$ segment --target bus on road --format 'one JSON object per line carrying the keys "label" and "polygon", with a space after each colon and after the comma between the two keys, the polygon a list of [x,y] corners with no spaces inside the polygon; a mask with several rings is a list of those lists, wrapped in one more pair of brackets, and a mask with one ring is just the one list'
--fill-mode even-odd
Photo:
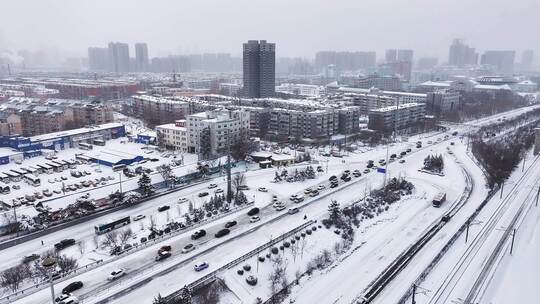
{"label": "bus on road", "polygon": [[106,233],[110,231],[121,227],[130,224],[131,220],[130,216],[126,216],[118,219],[113,219],[103,224],[99,224],[94,227],[95,229],[95,233],[99,235],[102,234]]}
{"label": "bus on road", "polygon": [[433,207],[439,207],[445,202],[446,198],[446,193],[442,192],[440,192],[434,197],[432,203]]}

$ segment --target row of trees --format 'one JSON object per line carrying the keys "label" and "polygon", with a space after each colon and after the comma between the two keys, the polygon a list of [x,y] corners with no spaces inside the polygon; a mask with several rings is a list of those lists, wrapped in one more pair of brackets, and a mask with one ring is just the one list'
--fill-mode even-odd
{"label": "row of trees", "polygon": [[63,255],[56,251],[52,250],[45,252],[37,259],[32,262],[23,263],[7,269],[0,273],[0,285],[15,293],[21,286],[25,280],[29,280],[35,284],[41,282],[48,277],[50,270],[41,265],[41,261],[47,257],[51,257],[55,259],[58,272],[63,273],[67,273],[78,268],[78,263],[76,259]]}
{"label": "row of trees", "polygon": [[429,171],[438,173],[442,173],[444,169],[444,162],[443,158],[441,154],[437,155],[428,155],[424,160],[424,162],[423,169]]}

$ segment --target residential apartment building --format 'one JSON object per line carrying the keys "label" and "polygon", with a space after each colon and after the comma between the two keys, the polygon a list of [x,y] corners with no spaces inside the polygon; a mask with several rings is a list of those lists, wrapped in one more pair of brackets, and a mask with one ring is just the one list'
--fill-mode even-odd
{"label": "residential apartment building", "polygon": [[135,70],[139,72],[145,72],[149,71],[149,65],[148,48],[146,43],[136,43],[135,46]]}
{"label": "residential apartment building", "polygon": [[157,140],[159,146],[163,146],[168,149],[173,150],[184,152],[188,152],[188,132],[186,124],[186,120],[176,120],[175,123],[160,125],[156,126]]}
{"label": "residential apartment building", "polygon": [[117,73],[125,73],[130,72],[130,64],[129,49],[129,45],[125,43],[115,42],[111,42],[108,44],[109,58],[109,71]]}
{"label": "residential apartment building", "polygon": [[457,91],[446,89],[442,90],[437,90],[433,92],[428,92],[427,95],[426,109],[426,113],[431,115],[440,116],[445,113],[451,112],[457,110],[460,104],[460,93]]}
{"label": "residential apartment building", "polygon": [[218,109],[216,110],[203,112],[189,115],[187,118],[188,152],[198,154],[201,159],[209,159],[218,157],[224,155],[229,151],[230,147],[240,142],[248,142],[250,131],[250,113],[242,109],[234,110]]}
{"label": "residential apartment building", "polygon": [[56,132],[77,128],[89,125],[96,125],[109,123],[113,121],[113,115],[110,106],[95,102],[84,102],[76,100],[52,99],[44,101],[34,98],[11,98],[8,102],[0,105],[0,112],[7,114],[12,114],[20,117],[20,129],[17,133],[27,136],[33,136],[47,133]]}
{"label": "residential apartment building", "polygon": [[267,137],[273,140],[280,141],[309,139],[314,140],[326,140],[339,132],[339,117],[338,112],[329,109],[323,110],[306,111],[290,110],[275,108],[270,111],[270,119],[268,127]]}
{"label": "residential apartment building", "polygon": [[387,75],[383,76],[377,75],[370,75],[368,76],[364,76],[354,80],[354,86],[356,87],[365,89],[376,88],[387,91],[400,91],[402,88],[401,80],[399,77],[392,75],[393,76]]}
{"label": "residential apartment building", "polygon": [[188,102],[180,100],[146,95],[135,95],[133,98],[133,110],[135,117],[142,119],[151,125],[159,125],[173,122],[179,119],[185,119],[190,112],[190,106]]}
{"label": "residential apartment building", "polygon": [[392,106],[378,109],[370,110],[368,116],[368,128],[379,132],[388,133],[406,128],[414,125],[422,121],[425,116],[426,107],[425,103],[409,103],[405,104],[402,104],[398,106]]}
{"label": "residential apartment building", "polygon": [[251,40],[243,44],[243,76],[244,96],[252,98],[261,98],[272,97],[275,92],[275,43],[267,43],[266,40]]}
{"label": "residential apartment building", "polygon": [[0,135],[3,136],[9,136],[18,135],[22,134],[22,125],[20,116],[17,115],[12,113],[0,112]]}

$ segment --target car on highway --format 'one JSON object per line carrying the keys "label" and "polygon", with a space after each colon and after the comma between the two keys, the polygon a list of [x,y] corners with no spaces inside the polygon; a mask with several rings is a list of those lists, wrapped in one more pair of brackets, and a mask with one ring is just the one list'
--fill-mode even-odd
{"label": "car on highway", "polygon": [[230,230],[226,228],[224,229],[222,229],[218,231],[215,235],[216,238],[219,238],[224,236],[230,233]]}
{"label": "car on highway", "polygon": [[187,253],[192,251],[196,248],[195,245],[191,244],[189,244],[185,246],[182,249],[182,253]]}
{"label": "car on highway", "polygon": [[258,216],[252,216],[250,219],[250,223],[254,223],[260,221],[260,217]]}
{"label": "car on highway", "polygon": [[224,190],[219,188],[220,189],[216,189],[214,192],[215,194],[224,193]]}
{"label": "car on highway", "polygon": [[166,205],[164,205],[157,208],[158,212],[162,212],[170,209],[170,206]]}
{"label": "car on highway", "polygon": [[242,191],[251,189],[246,185],[241,185],[237,187],[238,190],[242,190]]}
{"label": "car on highway", "polygon": [[200,230],[195,232],[191,235],[191,239],[194,240],[204,237],[206,235],[206,231],[204,229],[200,229]]}
{"label": "car on highway", "polygon": [[202,192],[198,194],[198,197],[204,197],[210,194],[207,192]]}
{"label": "car on highway", "polygon": [[189,201],[189,199],[188,199],[184,197],[185,198],[180,198],[178,201],[178,203],[185,203]]}
{"label": "car on highway", "polygon": [[208,189],[212,189],[217,187],[217,184],[213,184],[213,183],[209,185],[208,188]]}
{"label": "car on highway", "polygon": [[308,195],[313,191],[309,188],[308,188],[304,190],[304,194]]}
{"label": "car on highway", "polygon": [[288,209],[288,214],[294,214],[299,212],[299,209],[295,207],[293,208]]}
{"label": "car on highway", "polygon": [[409,147],[406,151],[408,153],[412,151]]}
{"label": "car on highway", "polygon": [[55,249],[57,250],[61,250],[66,248],[75,244],[75,239],[64,239],[54,245]]}
{"label": "car on highway", "polygon": [[55,298],[55,302],[57,302],[57,303],[66,299],[67,299],[72,296],[70,293],[66,293],[62,294]]}
{"label": "car on highway", "polygon": [[202,262],[202,263],[194,265],[194,270],[198,272],[203,270],[209,267],[209,264],[206,262]]}
{"label": "car on highway", "polygon": [[295,201],[297,199],[298,195],[296,194],[292,194],[289,199],[292,201]]}
{"label": "car on highway", "polygon": [[22,260],[23,264],[24,262],[25,264],[38,259],[40,258],[40,255],[38,254],[29,254],[31,255],[24,256]]}
{"label": "car on highway", "polygon": [[312,191],[311,191],[310,195],[311,197],[315,197],[315,196],[319,195],[319,191],[318,190],[314,190]]}
{"label": "car on highway", "polygon": [[399,160],[399,163],[405,163],[405,161],[406,160],[403,159]]}
{"label": "car on highway", "polygon": [[133,221],[137,221],[141,220],[145,218],[145,215],[139,214],[140,215],[136,215],[134,218],[133,216]]}
{"label": "car on highway", "polygon": [[284,204],[283,206],[283,203],[279,202],[281,204],[274,204],[274,207],[276,211],[281,211],[285,209],[286,208]]}
{"label": "car on highway", "polygon": [[74,296],[70,296],[70,297],[64,299],[56,303],[61,304],[77,304],[79,303],[79,299],[78,298]]}
{"label": "car on highway", "polygon": [[257,190],[260,192],[268,192],[267,188],[263,187],[259,187]]}
{"label": "car on highway", "polygon": [[117,269],[111,272],[107,279],[110,281],[116,280],[124,275],[125,275],[125,270],[121,268],[119,269]]}
{"label": "car on highway", "polygon": [[155,256],[155,261],[160,261],[169,257],[172,255],[170,251],[159,251],[156,257]]}
{"label": "car on highway", "polygon": [[233,221],[235,220],[231,221],[230,221],[225,224],[225,228],[230,228],[236,225],[237,223],[237,221]]}
{"label": "car on highway", "polygon": [[326,187],[325,186],[321,184],[321,186],[320,184],[317,188],[317,190],[321,191],[319,190],[324,190]]}
{"label": "car on highway", "polygon": [[83,287],[84,283],[80,281],[76,281],[69,284],[65,287],[62,289],[62,293],[65,294],[69,294]]}
{"label": "car on highway", "polygon": [[249,216],[253,216],[259,213],[260,211],[260,209],[256,207],[251,209],[250,209],[247,214]]}
{"label": "car on highway", "polygon": [[329,179],[329,181],[337,180],[337,177],[334,175],[332,175]]}
{"label": "car on highway", "polygon": [[302,196],[298,196],[294,201],[295,203],[299,203],[303,201],[304,201],[304,197]]}

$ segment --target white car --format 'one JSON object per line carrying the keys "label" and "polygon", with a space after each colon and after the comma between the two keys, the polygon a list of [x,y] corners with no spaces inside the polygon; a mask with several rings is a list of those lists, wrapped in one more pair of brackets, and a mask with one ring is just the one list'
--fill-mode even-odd
{"label": "white car", "polygon": [[306,188],[308,189],[305,189],[304,194],[310,194],[312,190],[310,188]]}
{"label": "white car", "polygon": [[145,217],[145,215],[140,214],[134,217],[133,218],[134,221],[138,221],[144,219]]}
{"label": "white car", "polygon": [[108,280],[111,281],[115,280],[125,275],[125,273],[124,269],[118,269],[111,272],[112,273],[108,276]]}
{"label": "white car", "polygon": [[212,189],[217,187],[217,184],[210,184],[208,187],[208,189]]}
{"label": "white car", "polygon": [[319,190],[322,190],[326,188],[324,185],[320,185],[316,188]]}
{"label": "white car", "polygon": [[80,303],[78,298],[75,296],[71,296],[67,298],[63,300],[62,300],[59,302],[56,303],[60,304],[76,304]]}
{"label": "white car", "polygon": [[250,223],[254,223],[260,221],[260,217],[258,216],[252,216],[250,219]]}
{"label": "white car", "polygon": [[281,211],[285,209],[286,207],[284,205],[280,204],[281,205],[278,205],[274,207],[276,210],[277,211]]}
{"label": "white car", "polygon": [[260,192],[268,192],[268,190],[264,187],[259,187],[258,190]]}
{"label": "white car", "polygon": [[294,194],[290,196],[290,200],[293,201],[295,201],[297,199],[298,195],[296,194]]}
{"label": "white car", "polygon": [[215,194],[223,193],[225,191],[222,189],[217,189],[213,192],[215,192]]}

